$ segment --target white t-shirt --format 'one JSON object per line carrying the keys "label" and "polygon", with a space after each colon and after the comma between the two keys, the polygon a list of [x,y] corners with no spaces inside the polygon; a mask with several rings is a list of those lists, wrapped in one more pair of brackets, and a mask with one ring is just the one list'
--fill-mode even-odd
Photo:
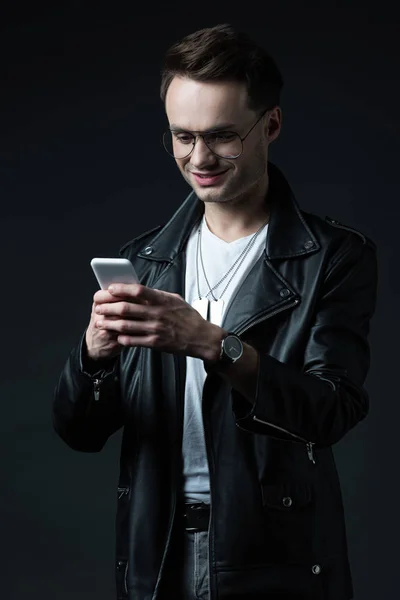
{"label": "white t-shirt", "polygon": [[[210,502],[210,496],[209,475],[205,444],[201,405],[202,401],[202,393],[206,374],[202,359],[187,357],[186,362],[187,371],[186,373],[183,442],[182,448],[183,458],[184,494],[186,502]],[[219,238],[210,231],[203,216],[201,231],[201,250],[205,272],[211,288],[219,281],[231,267],[249,242],[253,234],[229,243]],[[260,257],[265,247],[268,225],[265,225],[258,235],[255,241],[222,297],[224,301],[224,315],[228,305],[236,290],[241,284],[251,268]],[[199,225],[193,229],[188,241],[186,252],[185,299],[190,304],[199,297],[197,284],[196,263]],[[198,274],[201,297],[205,297],[209,289],[204,277],[201,262],[199,257],[198,262]],[[238,265],[214,291],[214,295],[218,299]],[[213,299],[210,294],[208,298]]]}

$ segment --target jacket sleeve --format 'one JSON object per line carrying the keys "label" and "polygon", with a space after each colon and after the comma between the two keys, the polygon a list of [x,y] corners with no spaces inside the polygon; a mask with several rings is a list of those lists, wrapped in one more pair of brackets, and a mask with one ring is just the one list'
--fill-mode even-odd
{"label": "jacket sleeve", "polygon": [[123,425],[120,390],[118,373],[119,358],[108,361],[95,373],[89,372],[89,368],[84,362],[84,344],[85,336],[83,335],[77,347],[73,349],[65,365],[55,389],[53,403],[53,426],[58,435],[73,449],[84,452],[97,452],[101,450],[109,437]]}
{"label": "jacket sleeve", "polygon": [[251,412],[244,411],[243,399],[233,392],[233,406],[238,426],[252,432],[271,435],[282,439],[303,441],[322,447],[336,443],[367,414],[369,406],[368,396],[363,386],[370,364],[370,354],[368,340],[370,320],[375,310],[377,282],[377,263],[375,246],[366,239],[363,243],[358,235],[350,234],[328,264],[316,307],[305,350],[302,369],[296,369],[265,354],[259,356],[256,399]]}

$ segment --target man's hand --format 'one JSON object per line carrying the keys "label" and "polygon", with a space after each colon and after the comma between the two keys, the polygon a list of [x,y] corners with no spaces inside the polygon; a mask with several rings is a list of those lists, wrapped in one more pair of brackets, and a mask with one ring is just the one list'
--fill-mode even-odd
{"label": "man's hand", "polygon": [[222,339],[224,335],[223,329],[207,321],[178,294],[155,290],[139,284],[114,284],[105,291],[100,291],[95,294],[94,319],[94,328],[110,352],[117,352],[124,346],[138,346],[154,348],[162,351],[196,357],[206,361],[218,361]]}
{"label": "man's hand", "polygon": [[105,290],[100,290],[94,294],[90,321],[85,336],[87,355],[90,359],[95,361],[105,359],[111,358],[118,355],[121,351],[123,347],[118,342],[117,338],[118,336],[116,332],[97,328],[96,323],[98,316],[95,311],[97,306],[107,303],[117,302],[117,299]]}

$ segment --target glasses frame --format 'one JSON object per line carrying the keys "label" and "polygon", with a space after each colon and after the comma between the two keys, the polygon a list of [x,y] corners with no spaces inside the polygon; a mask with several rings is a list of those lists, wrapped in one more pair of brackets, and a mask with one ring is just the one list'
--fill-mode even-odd
{"label": "glasses frame", "polygon": [[[208,149],[217,157],[227,160],[235,160],[241,156],[243,152],[243,143],[245,140],[264,116],[272,108],[266,108],[261,114],[245,135],[246,136],[241,137],[238,132],[227,130],[222,131],[212,130],[205,133],[186,131],[180,131],[180,133],[187,133],[193,137],[191,150],[185,155],[181,157],[177,157],[168,150],[165,141],[166,134],[173,134],[176,130],[169,129],[163,133],[163,144],[164,148],[169,155],[178,160],[182,160],[189,157],[192,153],[197,142],[198,138],[202,138]],[[241,152],[237,156],[229,157],[222,156],[216,153],[208,144],[205,138],[209,135],[215,134],[216,133],[232,134],[237,135],[241,142]]]}

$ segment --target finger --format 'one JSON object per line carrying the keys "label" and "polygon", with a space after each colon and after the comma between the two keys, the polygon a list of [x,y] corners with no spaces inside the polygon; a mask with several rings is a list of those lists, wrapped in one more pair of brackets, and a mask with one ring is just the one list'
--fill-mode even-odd
{"label": "finger", "polygon": [[128,335],[157,335],[157,324],[153,321],[137,321],[118,319],[112,320],[101,317],[95,321],[96,328],[110,332],[115,332]]}
{"label": "finger", "polygon": [[155,305],[158,304],[164,304],[167,297],[173,295],[160,290],[156,290],[140,284],[118,284],[114,283],[109,286],[108,290],[112,295],[129,298],[131,301],[144,304],[147,303]]}
{"label": "finger", "polygon": [[96,334],[102,342],[102,344],[107,342],[113,345],[114,343],[117,344],[117,338],[119,334],[118,332],[104,329],[100,329],[96,331]]}
{"label": "finger", "polygon": [[110,318],[121,318],[140,320],[149,320],[150,318],[154,318],[154,307],[152,307],[140,304],[136,304],[131,301],[121,301],[119,298],[119,301],[97,305],[95,308],[95,314],[101,315]]}
{"label": "finger", "polygon": [[132,336],[122,334],[117,336],[117,341],[120,346],[145,347],[151,348],[155,346],[154,336],[150,335]]}
{"label": "finger", "polygon": [[116,297],[106,290],[99,290],[94,294],[93,298],[94,304],[111,303],[120,301],[120,298],[116,298]]}

